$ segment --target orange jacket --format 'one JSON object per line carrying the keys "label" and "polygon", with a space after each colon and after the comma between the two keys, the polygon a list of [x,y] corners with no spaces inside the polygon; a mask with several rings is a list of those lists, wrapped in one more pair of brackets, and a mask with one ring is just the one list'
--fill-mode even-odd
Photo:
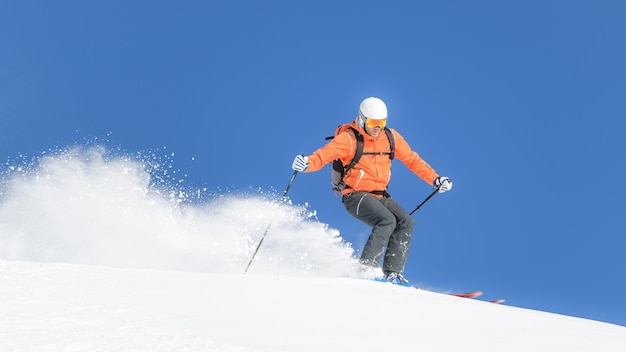
{"label": "orange jacket", "polygon": [[[391,177],[391,160],[388,154],[363,154],[358,163],[344,176],[344,182],[352,188],[343,189],[342,194],[346,194],[355,191],[364,191],[369,192],[377,190],[381,191],[386,190]],[[338,158],[346,165],[350,163],[356,152],[356,138],[352,131],[348,129],[336,136],[328,143],[309,156],[309,166],[306,172],[312,172],[320,170],[323,166]],[[412,151],[408,143],[397,131],[390,129],[394,137],[395,147],[395,158],[399,160],[418,176],[430,185],[438,175],[416,152]],[[364,141],[363,152],[390,152],[389,140],[383,131],[376,139],[368,134],[353,121],[350,125],[363,135]]]}

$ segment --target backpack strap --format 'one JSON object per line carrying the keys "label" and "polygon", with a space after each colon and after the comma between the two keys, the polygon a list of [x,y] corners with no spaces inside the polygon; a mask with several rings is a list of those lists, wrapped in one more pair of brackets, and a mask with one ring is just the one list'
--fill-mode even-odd
{"label": "backpack strap", "polygon": [[346,166],[344,170],[344,174],[349,170],[353,168],[359,161],[363,154],[363,149],[364,144],[363,135],[358,132],[357,130],[352,127],[347,127],[352,130],[355,136],[357,142],[356,151],[354,156],[351,162],[347,165]]}
{"label": "backpack strap", "polygon": [[389,157],[392,161],[394,159],[395,155],[395,141],[392,133],[390,129],[386,127],[384,127],[384,130],[386,134],[389,141],[390,147],[390,152]]}

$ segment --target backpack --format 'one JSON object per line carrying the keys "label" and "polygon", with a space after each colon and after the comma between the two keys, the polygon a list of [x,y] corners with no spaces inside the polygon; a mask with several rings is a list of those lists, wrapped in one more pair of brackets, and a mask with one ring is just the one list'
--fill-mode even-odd
{"label": "backpack", "polygon": [[[344,166],[340,159],[336,159],[332,161],[331,179],[332,189],[338,193],[351,186],[346,185],[343,179],[346,173],[358,163],[363,154],[378,154],[380,153],[367,152],[363,152],[363,135],[349,124],[344,124],[338,126],[333,136],[326,137],[325,140],[329,140],[332,139],[339,134],[349,129],[354,133],[357,143],[355,155],[350,163]],[[395,155],[394,149],[395,145],[393,135],[389,129],[385,126],[384,130],[390,145],[390,152],[382,153],[388,155],[391,160],[393,160]]]}

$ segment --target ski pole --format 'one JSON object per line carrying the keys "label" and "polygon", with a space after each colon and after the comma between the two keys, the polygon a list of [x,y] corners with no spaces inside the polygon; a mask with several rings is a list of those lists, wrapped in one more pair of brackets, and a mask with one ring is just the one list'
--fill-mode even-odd
{"label": "ski pole", "polygon": [[[270,223],[263,234],[255,250],[246,267],[244,271],[244,275],[246,274],[256,255],[260,248],[262,243],[268,232],[272,224],[271,221]],[[294,172],[291,178],[287,187],[283,193],[282,198],[281,196],[281,201],[285,201],[286,199],[287,194],[293,183],[298,173],[298,171],[294,171]]]}
{"label": "ski pole", "polygon": [[298,171],[294,171],[294,172],[290,180],[288,185],[283,193],[281,201],[282,199],[282,201],[286,200],[286,196],[292,185],[298,173]]}
{"label": "ski pole", "polygon": [[440,188],[438,186],[429,196],[412,211],[409,215],[411,215],[421,208],[425,203],[426,203],[438,193],[439,193]]}

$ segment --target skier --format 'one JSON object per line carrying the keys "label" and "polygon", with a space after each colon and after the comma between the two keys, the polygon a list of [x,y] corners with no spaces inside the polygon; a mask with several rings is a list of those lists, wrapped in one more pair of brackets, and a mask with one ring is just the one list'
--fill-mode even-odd
{"label": "skier", "polygon": [[[397,131],[385,127],[388,117],[386,104],[380,99],[372,96],[363,100],[360,105],[358,115],[349,125],[352,128],[338,134],[328,143],[310,155],[298,155],[293,159],[292,169],[299,172],[314,172],[336,159],[340,159],[343,165],[348,165],[355,156],[358,134],[363,135],[363,154],[355,165],[346,172],[342,180],[345,186],[336,188],[342,195],[342,202],[348,213],[372,228],[359,260],[365,270],[380,272],[381,259],[385,258],[382,264],[383,278],[392,281],[409,282],[402,276],[409,251],[415,220],[386,192],[391,175],[391,159],[397,158],[419,177],[444,193],[453,187],[450,178],[440,176],[415,152]],[[385,129],[392,133],[386,137]]]}

